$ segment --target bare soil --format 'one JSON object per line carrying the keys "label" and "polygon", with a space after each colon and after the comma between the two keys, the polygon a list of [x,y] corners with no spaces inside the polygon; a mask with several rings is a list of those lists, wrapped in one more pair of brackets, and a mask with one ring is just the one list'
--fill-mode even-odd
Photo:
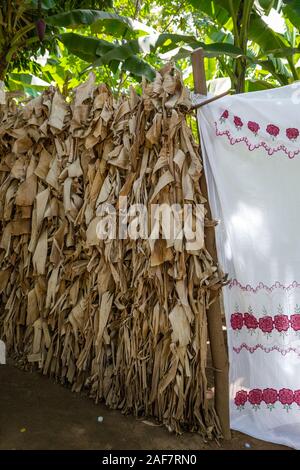
{"label": "bare soil", "polygon": [[[191,433],[186,433],[180,436],[168,432],[166,427],[148,424],[131,416],[123,416],[121,412],[108,409],[104,404],[96,404],[84,394],[77,394],[45,377],[36,372],[31,373],[20,370],[11,363],[0,367],[0,449],[36,450],[41,449],[51,450],[58,449],[135,450],[139,449],[150,450],[180,450],[184,449],[199,450],[222,449],[254,449],[258,450],[275,449],[287,449],[287,447],[276,445],[255,439],[234,431],[231,441],[223,441],[220,446],[215,441],[204,443],[199,435]],[[99,415],[103,418],[103,422],[98,422]]]}

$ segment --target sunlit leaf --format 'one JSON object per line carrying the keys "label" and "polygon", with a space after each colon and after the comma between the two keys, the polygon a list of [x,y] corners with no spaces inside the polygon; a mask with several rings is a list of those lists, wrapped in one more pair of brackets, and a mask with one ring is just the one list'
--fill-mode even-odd
{"label": "sunlit leaf", "polygon": [[106,21],[107,23],[107,28],[111,34],[119,36],[123,34],[127,29],[143,31],[147,33],[154,33],[154,29],[136,20],[121,16],[117,14],[104,11],[94,10],[83,10],[78,9],[51,16],[45,19],[47,23],[54,26],[65,27],[73,27],[81,25],[94,25],[94,31],[97,32]]}
{"label": "sunlit leaf", "polygon": [[65,33],[60,35],[60,39],[62,43],[66,46],[70,53],[74,54],[80,58],[88,62],[94,62],[99,54],[100,54],[100,47],[103,52],[107,52],[115,46],[110,42],[92,37],[88,37],[84,36],[74,33]]}

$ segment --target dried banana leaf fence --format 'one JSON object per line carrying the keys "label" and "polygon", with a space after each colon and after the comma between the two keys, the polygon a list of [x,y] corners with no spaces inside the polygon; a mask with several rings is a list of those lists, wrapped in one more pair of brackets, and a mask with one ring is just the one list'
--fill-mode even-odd
{"label": "dried banana leaf fence", "polygon": [[20,365],[26,369],[37,368],[45,375],[51,375],[77,392],[85,388],[96,401],[102,400],[109,406],[137,416],[144,415],[155,418],[177,432],[192,430],[201,433],[204,438],[221,437],[221,428],[212,401],[208,399],[206,372],[207,348],[207,310],[223,281],[212,256],[205,248],[190,250],[184,241],[158,239],[153,243],[146,239],[119,238],[99,241],[95,229],[101,217],[101,207],[109,202],[117,211],[118,218],[123,216],[118,197],[127,196],[129,205],[137,203],[149,206],[153,203],[182,204],[188,200],[193,206],[206,202],[200,187],[202,167],[199,151],[186,120],[192,104],[177,71],[169,65],[158,73],[153,84],[144,83],[141,97],[131,90],[130,95],[115,101],[106,85],[95,86],[93,75],[75,90],[70,104],[56,90],[51,88],[25,105],[17,107],[10,98],[0,109],[0,210],[1,230],[0,253],[0,336]]}

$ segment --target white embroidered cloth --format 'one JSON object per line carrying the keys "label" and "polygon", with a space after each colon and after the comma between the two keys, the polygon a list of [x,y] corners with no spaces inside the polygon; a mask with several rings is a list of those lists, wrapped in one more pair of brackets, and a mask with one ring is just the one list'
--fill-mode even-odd
{"label": "white embroidered cloth", "polygon": [[231,283],[223,289],[227,327],[230,367],[230,411],[232,428],[261,439],[300,449],[300,83],[276,89],[225,97],[202,107],[197,111],[211,206],[214,218],[220,220],[216,232],[218,256],[222,269],[230,275]]}

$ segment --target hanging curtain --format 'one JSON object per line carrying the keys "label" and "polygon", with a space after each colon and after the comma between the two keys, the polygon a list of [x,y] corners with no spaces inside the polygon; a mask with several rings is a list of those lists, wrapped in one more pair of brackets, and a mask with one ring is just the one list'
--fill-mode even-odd
{"label": "hanging curtain", "polygon": [[219,223],[216,229],[216,240],[220,267],[229,274],[230,282],[223,289],[228,338],[230,369],[230,410],[231,428],[261,439],[300,449],[300,84],[295,84],[280,88],[226,97],[199,108],[198,115],[202,149],[208,184],[210,202],[213,216]]}

